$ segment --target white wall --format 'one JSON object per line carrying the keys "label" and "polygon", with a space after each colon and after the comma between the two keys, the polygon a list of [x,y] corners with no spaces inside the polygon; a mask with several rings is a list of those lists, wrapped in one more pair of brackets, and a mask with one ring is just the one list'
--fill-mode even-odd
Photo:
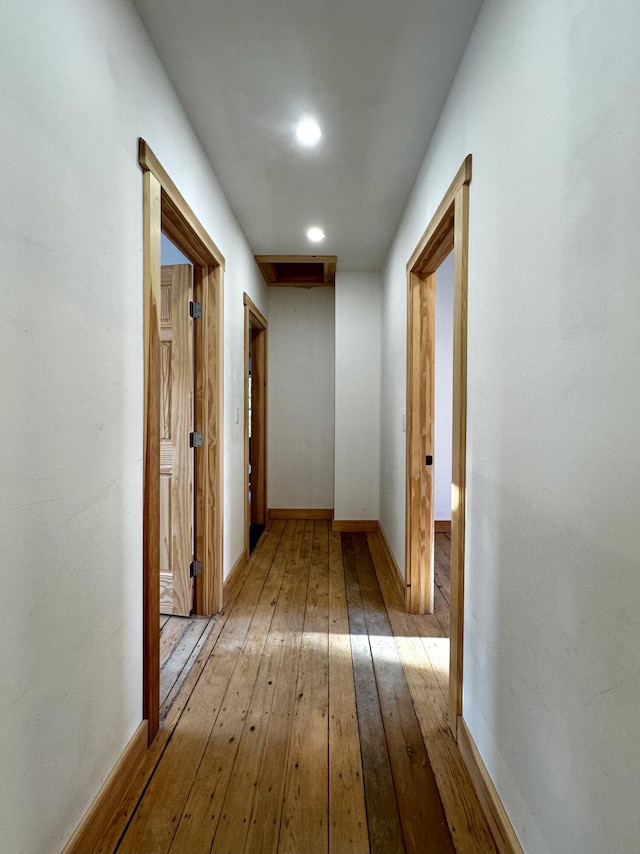
{"label": "white wall", "polygon": [[137,137],[145,137],[225,255],[225,563],[227,570],[243,549],[243,429],[233,421],[233,403],[243,401],[243,289],[266,312],[265,290],[248,248],[134,10],[126,0],[63,0],[50,4],[27,0],[4,2],[0,32],[0,162],[0,258],[2,274],[0,293],[0,400],[0,559],[3,570],[0,608],[0,850],[17,854],[48,854],[61,849],[142,718],[142,615],[142,175],[137,163]]}
{"label": "white wall", "polygon": [[339,520],[377,520],[379,516],[380,380],[380,318],[381,276],[375,273],[338,273],[336,277],[335,306],[335,518]]}
{"label": "white wall", "polygon": [[640,755],[637,725],[640,702],[640,492],[638,488],[640,403],[640,287],[640,160],[640,7],[636,0],[557,3],[550,0],[486,0],[385,266],[383,303],[381,519],[398,560],[404,564],[404,439],[395,416],[405,397],[406,262],[466,154],[473,153],[470,211],[468,401],[468,508],[464,670],[464,715],[527,854],[595,854],[638,851]]}
{"label": "white wall", "polygon": [[267,442],[268,464],[268,508],[311,509],[333,509],[334,484],[335,310],[335,288],[321,287],[309,288],[269,287],[268,364],[268,425]]}
{"label": "white wall", "polygon": [[452,445],[453,319],[453,281],[454,271],[453,264],[454,256],[452,252],[436,271],[435,318],[434,457],[434,520],[451,520]]}

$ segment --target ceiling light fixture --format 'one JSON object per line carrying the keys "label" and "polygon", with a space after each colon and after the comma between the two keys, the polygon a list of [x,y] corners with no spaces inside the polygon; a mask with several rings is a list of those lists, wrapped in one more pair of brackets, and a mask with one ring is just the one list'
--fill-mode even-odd
{"label": "ceiling light fixture", "polygon": [[306,146],[313,146],[318,142],[322,134],[321,130],[316,120],[310,117],[306,117],[300,121],[296,129],[296,136],[300,144]]}
{"label": "ceiling light fixture", "polygon": [[312,227],[308,229],[307,234],[308,239],[313,242],[318,242],[322,241],[325,237],[325,232],[321,228],[317,227]]}

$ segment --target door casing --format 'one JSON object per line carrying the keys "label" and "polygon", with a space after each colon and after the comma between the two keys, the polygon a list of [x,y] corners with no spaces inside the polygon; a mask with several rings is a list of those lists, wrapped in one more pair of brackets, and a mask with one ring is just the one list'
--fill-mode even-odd
{"label": "door casing", "polygon": [[221,611],[223,591],[223,458],[222,454],[223,398],[223,282],[224,258],[146,142],[140,138],[138,158],[143,174],[144,403],[143,498],[143,717],[149,721],[149,743],[155,738],[159,725],[160,482],[160,317],[161,291],[161,232],[165,233],[194,266],[194,301],[202,303],[202,318],[194,326],[194,379],[195,395],[194,418],[197,430],[202,433],[202,444],[196,455],[194,477],[196,552],[203,565],[202,575],[195,579],[195,610],[197,614],[208,615]]}
{"label": "door casing", "polygon": [[406,609],[413,613],[432,612],[434,576],[433,483],[432,468],[425,464],[425,457],[433,454],[435,327],[435,273],[450,251],[454,251],[453,395],[451,561],[451,625],[449,699],[449,724],[455,736],[462,711],[462,681],[466,499],[467,324],[467,301],[469,194],[472,160],[468,154],[407,264],[408,290],[407,360],[406,565]]}
{"label": "door casing", "polygon": [[[267,510],[267,470],[266,447],[267,423],[267,321],[246,293],[243,297],[244,307],[244,341],[245,411],[244,416],[245,467],[245,553],[249,554],[249,528],[251,524],[265,525]],[[252,472],[251,505],[249,501],[249,368],[250,349],[252,353],[252,371],[251,458],[256,463]]]}

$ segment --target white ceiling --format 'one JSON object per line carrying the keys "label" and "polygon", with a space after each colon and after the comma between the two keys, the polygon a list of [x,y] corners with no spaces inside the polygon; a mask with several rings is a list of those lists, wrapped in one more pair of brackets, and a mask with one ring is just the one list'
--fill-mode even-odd
{"label": "white ceiling", "polygon": [[[337,254],[339,270],[380,270],[483,0],[199,0],[134,0],[223,188],[255,254]],[[315,115],[324,133],[318,147],[303,150],[295,141],[294,128],[303,114]],[[307,227],[320,224],[327,236],[321,244],[311,244],[306,237]]]}

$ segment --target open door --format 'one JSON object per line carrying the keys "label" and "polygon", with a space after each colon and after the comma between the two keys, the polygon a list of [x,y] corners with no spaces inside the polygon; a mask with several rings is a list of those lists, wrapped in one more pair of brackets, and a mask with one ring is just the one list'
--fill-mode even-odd
{"label": "open door", "polygon": [[193,585],[190,569],[193,558],[194,521],[193,478],[193,449],[189,446],[193,427],[193,393],[194,379],[193,342],[193,322],[190,315],[193,272],[190,264],[162,266],[161,285],[160,334],[161,348],[160,525],[160,613],[188,616],[193,609]]}

